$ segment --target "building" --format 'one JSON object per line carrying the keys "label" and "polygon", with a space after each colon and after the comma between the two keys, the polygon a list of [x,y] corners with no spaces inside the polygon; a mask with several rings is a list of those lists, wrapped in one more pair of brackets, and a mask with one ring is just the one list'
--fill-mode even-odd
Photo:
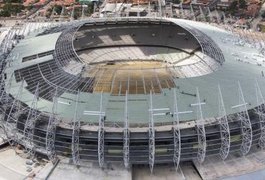
{"label": "building", "polygon": [[[202,23],[179,19],[133,18],[121,18],[116,20],[97,19],[64,24],[49,28],[21,41],[13,48],[5,45],[5,53],[12,52],[2,63],[2,72],[1,108],[8,132],[14,141],[24,146],[29,155],[41,155],[52,161],[60,157],[69,158],[76,166],[87,161],[97,163],[101,169],[111,163],[121,163],[127,168],[140,164],[149,166],[151,172],[160,164],[179,165],[184,162],[194,162],[203,163],[206,157],[218,156],[223,161],[230,155],[245,156],[261,151],[265,141],[264,137],[264,100],[261,92],[265,87],[263,82],[264,58],[255,47],[241,45],[243,41],[221,29]],[[25,34],[30,29],[24,28]]]}

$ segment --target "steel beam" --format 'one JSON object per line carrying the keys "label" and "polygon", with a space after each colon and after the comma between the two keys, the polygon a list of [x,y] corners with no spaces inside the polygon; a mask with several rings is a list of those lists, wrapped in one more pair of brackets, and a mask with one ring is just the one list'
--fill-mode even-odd
{"label": "steel beam", "polygon": [[9,95],[8,93],[10,92],[12,81],[14,74],[13,72],[12,74],[7,82],[6,86],[4,81],[2,81],[1,85],[3,89],[1,92],[0,102],[1,101],[3,102],[3,106],[4,110],[6,110],[9,104]]}
{"label": "steel beam", "polygon": [[209,7],[207,7],[208,12],[208,16],[211,23],[213,20],[212,14]]}
{"label": "steel beam", "polygon": [[150,98],[149,115],[149,165],[151,173],[153,173],[154,164],[155,160],[155,132],[154,127],[153,110],[153,102],[152,91],[150,91]]}
{"label": "steel beam", "polygon": [[158,74],[155,68],[153,69],[155,76],[156,80],[160,90],[161,93],[162,91],[162,86],[159,79]]}
{"label": "steel beam", "polygon": [[196,21],[196,17],[193,9],[193,5],[191,1],[190,5],[191,15],[193,16],[193,20]]}
{"label": "steel beam", "polygon": [[227,157],[229,153],[230,149],[230,131],[225,108],[223,100],[223,98],[221,90],[220,85],[218,85],[219,94],[218,98],[219,106],[219,117],[217,118],[219,122],[220,126],[220,127],[221,145],[219,153],[222,159],[225,160]]}
{"label": "steel beam", "polygon": [[75,165],[79,165],[80,163],[79,146],[79,141],[80,125],[80,120],[78,116],[78,106],[80,94],[79,90],[78,93],[76,97],[75,109],[73,121],[73,125],[72,138],[72,147],[71,145],[72,153],[72,158],[73,162]]}
{"label": "steel beam", "polygon": [[3,80],[1,80],[0,86],[1,90],[0,88],[1,95],[0,96],[0,101],[3,101],[4,97],[6,92],[5,91],[6,87],[5,89],[5,81]]}
{"label": "steel beam", "polygon": [[12,123],[13,125],[12,130],[14,134],[13,133],[14,137],[13,140],[16,142],[18,142],[17,130],[18,120],[19,116],[21,112],[21,103],[19,101],[21,97],[24,85],[24,80],[23,80],[20,85],[19,89],[14,99],[11,107],[9,111],[7,119],[7,123],[11,124]]}
{"label": "steel beam", "polygon": [[203,163],[205,158],[206,152],[206,136],[204,124],[205,124],[202,112],[202,105],[206,103],[201,103],[199,91],[198,87],[196,87],[196,92],[197,102],[196,106],[197,108],[196,110],[197,114],[196,127],[198,138],[198,151],[197,158],[199,162],[199,163]]}
{"label": "steel beam", "polygon": [[[13,115],[16,114],[18,111],[19,113],[20,108],[20,104],[19,100],[20,100],[24,85],[24,79],[21,83],[17,93],[15,97],[10,110],[7,118],[7,122],[10,122],[8,123],[12,122],[12,118],[13,120],[14,118],[17,123],[17,118],[19,117]],[[16,112],[13,112],[14,111]]]}
{"label": "steel beam", "polygon": [[83,4],[81,5],[82,7],[81,19],[83,20],[85,16],[85,5]]}
{"label": "steel beam", "polygon": [[173,129],[174,145],[174,150],[173,161],[175,165],[177,170],[178,170],[180,160],[181,152],[181,138],[179,126],[179,113],[177,103],[177,101],[176,92],[174,88],[174,106],[173,121]]}
{"label": "steel beam", "polygon": [[238,119],[241,123],[241,129],[242,143],[240,149],[243,156],[247,154],[249,151],[251,147],[252,143],[252,127],[251,123],[247,109],[247,105],[244,98],[243,92],[239,81],[238,83],[239,103],[241,105],[242,103],[242,106],[239,106],[237,107],[239,110],[237,114],[237,117]]}
{"label": "steel beam", "polygon": [[124,118],[124,131],[123,148],[123,153],[124,165],[128,170],[129,166],[130,154],[129,150],[130,138],[129,126],[128,117],[128,91],[126,91],[125,101]]}
{"label": "steel beam", "polygon": [[47,128],[46,139],[46,147],[47,155],[50,161],[55,162],[57,158],[56,156],[55,147],[55,142],[56,128],[58,123],[57,120],[56,116],[57,110],[58,101],[57,92],[57,87],[54,95],[53,100],[52,112],[49,117],[49,120]]}
{"label": "steel beam", "polygon": [[183,18],[186,18],[183,16],[185,16],[183,7],[183,3],[181,1],[180,4],[181,14],[181,18],[185,19]]}
{"label": "steel beam", "polygon": [[38,117],[37,106],[38,99],[39,95],[39,84],[38,82],[34,95],[31,105],[31,106],[28,111],[28,115],[25,123],[24,130],[24,136],[25,142],[24,140],[26,150],[30,157],[33,157],[35,153],[34,146],[34,135],[35,125]]}
{"label": "steel beam", "polygon": [[203,11],[202,6],[199,6],[200,14],[201,18],[202,16],[203,21],[206,21],[205,15]]}
{"label": "steel beam", "polygon": [[142,80],[143,82],[144,94],[146,94],[146,90],[145,81],[144,72],[142,72]]}
{"label": "steel beam", "polygon": [[256,113],[258,114],[260,123],[260,132],[259,145],[263,150],[265,147],[265,102],[259,85],[257,81],[256,82],[256,91],[257,105],[258,105],[256,109]]}
{"label": "steel beam", "polygon": [[102,114],[103,106],[102,108],[103,100],[103,93],[101,93],[100,104],[99,122],[98,135],[98,157],[99,167],[101,167],[101,169],[104,165],[104,116]]}
{"label": "steel beam", "polygon": [[62,8],[59,18],[59,22],[62,23],[64,14],[65,8],[63,5]]}

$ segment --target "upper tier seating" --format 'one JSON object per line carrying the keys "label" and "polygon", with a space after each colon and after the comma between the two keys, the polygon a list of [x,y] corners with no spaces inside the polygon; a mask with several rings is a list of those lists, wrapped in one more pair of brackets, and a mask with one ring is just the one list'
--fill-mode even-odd
{"label": "upper tier seating", "polygon": [[77,51],[81,49],[101,47],[104,46],[113,46],[136,45],[151,45],[171,47],[189,52],[191,52],[199,47],[197,40],[189,33],[182,28],[178,26],[172,25],[143,25],[145,24],[138,25],[131,24],[127,25],[121,25],[95,26],[90,27],[85,26],[81,27],[75,35],[74,47],[75,47]]}

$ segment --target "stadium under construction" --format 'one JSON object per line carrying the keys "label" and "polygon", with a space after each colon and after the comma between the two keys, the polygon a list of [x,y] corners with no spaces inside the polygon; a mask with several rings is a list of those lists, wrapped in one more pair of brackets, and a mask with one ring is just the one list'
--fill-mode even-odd
{"label": "stadium under construction", "polygon": [[265,147],[265,110],[263,94],[265,87],[263,70],[265,59],[256,46],[261,45],[258,38],[251,43],[228,31],[208,24],[186,20],[166,18],[127,18],[105,19],[98,18],[64,23],[46,27],[32,33],[24,39],[16,40],[16,45],[4,44],[1,65],[1,115],[5,129],[11,144],[20,144],[25,148],[29,156],[42,155],[54,162],[61,157],[68,157],[74,165],[79,165],[86,162],[95,162],[102,168],[111,163],[122,163],[128,169],[133,165],[143,164],[149,166],[151,173],[157,164],[174,164],[177,168],[181,162],[195,161],[202,164],[207,156],[219,156],[223,161],[231,154],[239,154],[243,156],[260,151]]}

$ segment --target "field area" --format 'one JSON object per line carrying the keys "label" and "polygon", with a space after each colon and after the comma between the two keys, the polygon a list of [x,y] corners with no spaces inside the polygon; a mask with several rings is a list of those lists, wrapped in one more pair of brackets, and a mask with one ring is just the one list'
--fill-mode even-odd
{"label": "field area", "polygon": [[125,95],[127,88],[129,94],[147,94],[151,91],[154,93],[160,93],[163,88],[171,88],[175,87],[174,81],[172,80],[172,76],[170,72],[167,68],[163,67],[163,62],[157,62],[153,61],[149,62],[138,61],[131,63],[120,63],[112,64],[98,65],[87,75],[91,77],[94,76],[95,80],[93,90],[95,92],[111,92],[112,95]]}

